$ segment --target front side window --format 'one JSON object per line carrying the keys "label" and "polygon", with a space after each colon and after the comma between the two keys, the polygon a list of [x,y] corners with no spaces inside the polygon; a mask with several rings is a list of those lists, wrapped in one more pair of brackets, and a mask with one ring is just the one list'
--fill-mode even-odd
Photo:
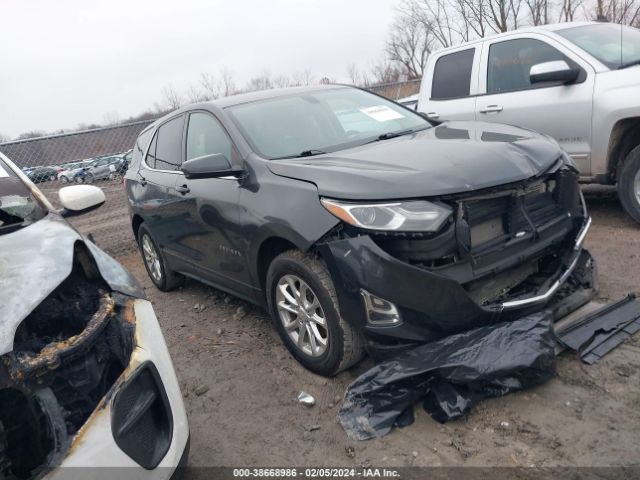
{"label": "front side window", "polygon": [[232,143],[225,130],[213,116],[205,113],[192,113],[189,118],[189,122],[187,130],[187,143],[186,160],[208,155],[219,154],[224,154],[227,160],[231,161],[232,149]]}
{"label": "front side window", "polygon": [[182,161],[182,144],[184,121],[184,116],[180,116],[161,125],[158,129],[155,140],[156,144],[155,153],[155,168],[159,170],[178,170]]}
{"label": "front side window", "polygon": [[305,156],[333,152],[377,140],[382,135],[407,133],[431,127],[426,120],[417,114],[395,103],[365,91],[353,88],[335,88],[284,96],[228,107],[226,111],[255,151],[264,157],[270,159]]}
{"label": "front side window", "polygon": [[47,209],[7,164],[0,158],[0,235],[8,233],[29,225],[43,218],[47,213]]}
{"label": "front side window", "polygon": [[489,51],[487,85],[487,93],[492,94],[528,89],[533,88],[530,79],[530,71],[532,66],[542,63],[561,60],[573,64],[566,56],[543,41],[532,39],[516,39],[492,44]]}
{"label": "front side window", "polygon": [[442,56],[436,62],[433,79],[431,98],[435,100],[442,99],[462,98],[470,95],[471,77],[475,52],[475,48],[469,49]]}
{"label": "front side window", "polygon": [[640,30],[615,24],[598,24],[571,28],[560,30],[556,32],[582,49],[610,68],[615,69],[640,62]]}

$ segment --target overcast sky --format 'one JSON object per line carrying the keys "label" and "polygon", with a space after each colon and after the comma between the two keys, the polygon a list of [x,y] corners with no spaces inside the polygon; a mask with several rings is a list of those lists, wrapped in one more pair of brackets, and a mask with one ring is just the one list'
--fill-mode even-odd
{"label": "overcast sky", "polygon": [[237,84],[241,86],[252,76],[267,70],[274,76],[309,69],[317,79],[325,76],[346,82],[348,64],[353,62],[365,68],[382,56],[396,0],[158,0],[154,1],[140,0],[3,0],[0,9],[0,132],[13,137],[28,130],[51,130],[76,127],[80,123],[101,123],[109,115],[123,118],[143,112],[162,99],[162,88],[170,83],[180,90],[197,81],[201,71],[216,73],[225,66],[233,73]]}

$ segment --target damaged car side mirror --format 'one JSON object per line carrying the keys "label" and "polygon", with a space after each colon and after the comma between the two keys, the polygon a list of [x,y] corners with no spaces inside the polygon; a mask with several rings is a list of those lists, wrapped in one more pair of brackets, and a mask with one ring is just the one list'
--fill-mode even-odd
{"label": "damaged car side mirror", "polygon": [[67,217],[82,214],[97,208],[105,202],[106,198],[104,192],[98,187],[90,185],[77,185],[64,187],[59,190],[58,195],[63,208],[59,212],[63,217]]}

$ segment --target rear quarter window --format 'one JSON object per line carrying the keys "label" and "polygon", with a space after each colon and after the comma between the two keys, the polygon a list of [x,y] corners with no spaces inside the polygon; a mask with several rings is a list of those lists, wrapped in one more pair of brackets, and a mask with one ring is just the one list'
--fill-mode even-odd
{"label": "rear quarter window", "polygon": [[442,56],[437,60],[435,65],[432,85],[431,98],[436,100],[440,100],[466,97],[470,96],[471,77],[475,52],[475,47],[465,50]]}

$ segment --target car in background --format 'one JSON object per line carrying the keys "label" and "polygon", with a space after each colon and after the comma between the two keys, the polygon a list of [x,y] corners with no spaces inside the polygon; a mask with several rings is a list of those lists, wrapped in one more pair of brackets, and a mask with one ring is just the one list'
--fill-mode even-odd
{"label": "car in background", "polygon": [[547,308],[554,312],[572,311],[593,296],[593,260],[581,247],[590,224],[574,165],[554,140],[526,129],[478,122],[446,123],[435,127],[419,114],[385,98],[357,88],[329,85],[254,92],[186,106],[156,121],[140,133],[125,181],[132,226],[147,273],[158,289],[165,291],[178,287],[185,277],[194,278],[268,309],[283,343],[300,363],[317,374],[332,376],[358,362],[365,351],[380,359],[428,341]]}
{"label": "car in background", "polygon": [[412,110],[417,110],[418,101],[419,97],[419,94],[416,94],[396,100],[396,102]]}
{"label": "car in background", "polygon": [[[168,479],[187,458],[189,449],[189,428],[178,381],[156,316],[140,285],[120,264],[75,230],[64,218],[97,208],[105,199],[104,192],[95,186],[81,185],[60,188],[59,195],[63,210],[57,211],[30,180],[0,153],[0,262],[2,274],[0,296],[0,479],[46,479],[123,478]],[[95,467],[106,467],[103,474]]]}
{"label": "car in background", "polygon": [[79,162],[69,163],[61,165],[62,169],[58,174],[58,180],[64,184],[72,182],[75,177],[75,174],[80,171],[87,161],[83,161]]}
{"label": "car in background", "polygon": [[431,53],[428,59],[421,84],[418,110],[435,121],[474,120],[514,125],[540,132],[554,138],[574,161],[581,174],[580,182],[616,186],[621,205],[632,218],[640,223],[640,29],[617,24],[598,22],[571,22],[518,29]]}
{"label": "car in background", "polygon": [[102,156],[94,158],[73,174],[73,181],[80,183],[92,183],[98,180],[110,179],[114,177],[114,170],[112,166],[121,164],[122,158],[117,155],[110,155],[108,156]]}
{"label": "car in background", "polygon": [[53,167],[46,167],[36,167],[29,170],[26,174],[29,179],[34,183],[39,183],[56,180],[57,178],[57,170]]}

